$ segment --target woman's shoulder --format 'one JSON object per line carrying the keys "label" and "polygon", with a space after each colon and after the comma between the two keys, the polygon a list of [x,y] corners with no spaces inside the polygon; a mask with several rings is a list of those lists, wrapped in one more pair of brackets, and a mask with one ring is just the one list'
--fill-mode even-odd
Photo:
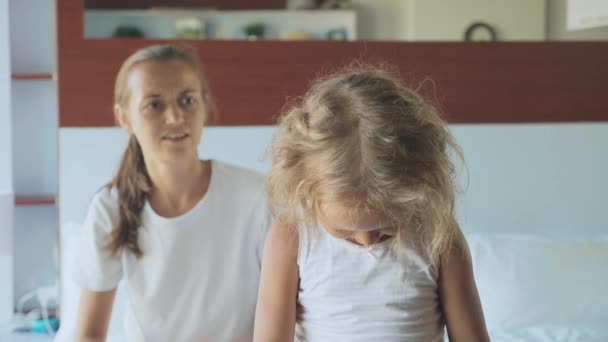
{"label": "woman's shoulder", "polygon": [[105,204],[118,203],[118,189],[114,186],[108,184],[99,189],[92,197],[92,202],[96,203]]}
{"label": "woman's shoulder", "polygon": [[222,161],[213,160],[212,179],[215,177],[219,178],[225,186],[230,186],[240,193],[246,192],[252,194],[257,194],[265,190],[265,178],[262,173],[239,166]]}
{"label": "woman's shoulder", "polygon": [[116,216],[119,210],[119,200],[118,191],[114,186],[106,185],[100,189],[92,196],[89,207],[89,215],[93,214],[96,215],[107,215],[111,217]]}

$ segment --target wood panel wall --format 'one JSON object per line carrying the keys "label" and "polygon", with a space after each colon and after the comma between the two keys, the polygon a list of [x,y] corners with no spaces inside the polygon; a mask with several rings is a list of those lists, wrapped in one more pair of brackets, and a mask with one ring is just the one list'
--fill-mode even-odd
{"label": "wood panel wall", "polygon": [[[464,43],[353,42],[217,41],[188,42],[197,48],[205,66],[219,111],[216,125],[253,125],[272,124],[288,98],[301,95],[314,76],[359,58],[370,61],[382,60],[396,65],[408,84],[416,86],[426,78],[422,91],[439,106],[448,120],[453,123],[490,123],[608,121],[608,102],[606,98],[608,72],[608,42],[528,42]],[[115,75],[122,61],[136,49],[162,41],[121,39],[83,39],[83,0],[57,0],[59,109],[61,127],[88,126],[110,126],[114,124],[112,114],[112,89]]]}

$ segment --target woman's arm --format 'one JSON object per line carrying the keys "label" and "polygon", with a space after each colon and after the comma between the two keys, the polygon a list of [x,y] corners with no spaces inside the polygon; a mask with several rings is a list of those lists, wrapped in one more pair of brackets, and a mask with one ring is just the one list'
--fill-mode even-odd
{"label": "woman's arm", "polygon": [[296,229],[286,225],[278,220],[271,227],[265,244],[262,263],[261,275],[255,319],[254,342],[276,342],[293,341],[295,332],[296,304],[299,278],[297,262],[298,246],[298,237]]}
{"label": "woman's arm", "polygon": [[83,289],[81,291],[78,319],[76,341],[81,342],[101,342],[105,341],[112,310],[116,289],[108,291],[100,292]]}
{"label": "woman's arm", "polygon": [[446,258],[443,258],[440,266],[439,285],[439,291],[442,308],[446,321],[449,339],[452,342],[458,342],[462,341],[471,342],[481,341],[483,342],[490,341],[486,327],[482,309],[474,277],[470,253],[465,240],[463,239],[463,243],[454,245],[450,250]]}

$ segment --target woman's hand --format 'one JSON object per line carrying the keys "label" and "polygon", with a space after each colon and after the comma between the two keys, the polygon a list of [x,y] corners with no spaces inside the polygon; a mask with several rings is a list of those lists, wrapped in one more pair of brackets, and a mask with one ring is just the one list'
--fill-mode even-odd
{"label": "woman's hand", "polygon": [[112,310],[116,289],[108,291],[100,292],[83,289],[81,291],[78,318],[76,341],[81,342],[101,342],[105,341]]}

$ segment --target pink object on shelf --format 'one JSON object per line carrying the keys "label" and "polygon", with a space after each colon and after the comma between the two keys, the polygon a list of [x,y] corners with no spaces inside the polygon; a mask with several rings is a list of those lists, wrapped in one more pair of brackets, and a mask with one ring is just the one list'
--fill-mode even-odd
{"label": "pink object on shelf", "polygon": [[48,205],[54,205],[55,203],[55,198],[47,195],[48,196],[16,196],[15,199],[15,206],[27,206]]}
{"label": "pink object on shelf", "polygon": [[12,80],[51,80],[54,78],[53,74],[46,74],[40,73],[42,74],[12,74],[11,77]]}

